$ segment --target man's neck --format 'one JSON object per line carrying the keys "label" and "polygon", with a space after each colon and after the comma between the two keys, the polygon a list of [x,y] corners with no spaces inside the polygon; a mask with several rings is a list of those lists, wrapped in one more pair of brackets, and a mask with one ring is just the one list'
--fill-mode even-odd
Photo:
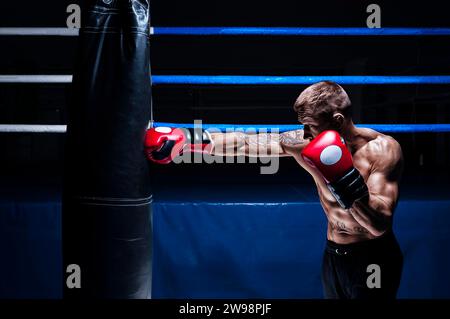
{"label": "man's neck", "polygon": [[342,134],[343,137],[346,142],[347,146],[353,151],[355,151],[361,147],[363,143],[363,141],[361,137],[360,129],[356,127],[353,123],[354,122],[350,122],[343,131]]}

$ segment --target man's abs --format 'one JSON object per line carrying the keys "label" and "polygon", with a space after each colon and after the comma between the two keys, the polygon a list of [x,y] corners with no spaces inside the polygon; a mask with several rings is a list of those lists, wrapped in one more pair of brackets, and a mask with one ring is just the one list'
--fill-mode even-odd
{"label": "man's abs", "polygon": [[354,218],[349,211],[342,209],[328,190],[324,184],[317,184],[321,204],[328,220],[327,239],[339,244],[353,243],[375,238],[372,234],[358,223]]}
{"label": "man's abs", "polygon": [[[327,239],[341,244],[353,243],[375,238],[376,237],[371,234],[354,219],[348,211],[342,209],[328,189],[326,184],[321,176],[313,169],[304,162],[300,155],[294,154],[293,156],[302,167],[311,174],[316,184],[320,201],[328,220]],[[357,167],[363,176],[363,177],[367,178],[368,172],[362,165]]]}
{"label": "man's abs", "polygon": [[327,239],[334,242],[338,244],[346,244],[359,242],[364,241],[376,238],[371,234],[364,228],[356,222],[348,222],[343,219],[330,218],[327,214],[328,220]]}

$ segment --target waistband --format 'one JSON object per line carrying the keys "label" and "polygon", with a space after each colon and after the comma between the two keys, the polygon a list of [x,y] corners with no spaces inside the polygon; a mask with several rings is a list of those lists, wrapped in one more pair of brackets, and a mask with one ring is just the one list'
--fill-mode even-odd
{"label": "waistband", "polygon": [[376,249],[380,247],[383,247],[388,244],[397,243],[395,236],[391,229],[387,231],[382,235],[374,239],[364,240],[364,241],[347,244],[339,244],[329,240],[327,240],[326,245],[326,251],[339,256],[345,256],[354,253]]}

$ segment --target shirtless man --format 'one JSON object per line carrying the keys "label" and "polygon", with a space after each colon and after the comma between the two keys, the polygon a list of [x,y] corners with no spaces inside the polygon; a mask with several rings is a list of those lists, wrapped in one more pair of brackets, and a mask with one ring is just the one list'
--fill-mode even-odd
{"label": "shirtless man", "polygon": [[[312,175],[317,188],[321,204],[328,220],[327,241],[322,264],[322,279],[325,297],[336,299],[375,298],[395,298],[400,281],[403,259],[401,251],[392,231],[393,214],[397,204],[399,193],[399,182],[402,170],[403,160],[400,145],[391,137],[366,128],[357,128],[352,121],[352,109],[349,97],[342,87],[333,82],[325,81],[310,86],[301,93],[294,105],[300,123],[304,124],[304,129],[277,134],[211,133],[204,132],[203,136],[195,136],[194,131],[171,129],[152,129],[148,132],[146,142],[147,153],[150,160],[161,163],[167,163],[182,150],[197,148],[212,155],[283,156],[293,156],[298,164]],[[379,280],[370,277],[373,271]]]}

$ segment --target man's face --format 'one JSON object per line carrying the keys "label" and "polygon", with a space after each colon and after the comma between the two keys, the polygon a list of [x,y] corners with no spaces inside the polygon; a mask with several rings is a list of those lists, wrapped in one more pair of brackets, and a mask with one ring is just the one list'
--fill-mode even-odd
{"label": "man's face", "polygon": [[328,129],[330,129],[331,123],[324,123],[316,119],[310,118],[301,118],[299,115],[298,120],[299,122],[304,125],[304,138],[307,139],[312,139],[314,138],[322,132]]}

